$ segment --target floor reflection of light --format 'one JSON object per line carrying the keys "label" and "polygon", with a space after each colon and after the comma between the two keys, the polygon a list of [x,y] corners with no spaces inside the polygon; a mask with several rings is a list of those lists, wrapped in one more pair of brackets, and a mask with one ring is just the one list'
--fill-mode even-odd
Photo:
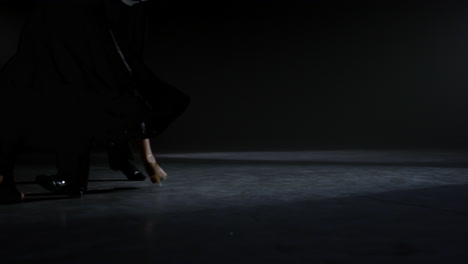
{"label": "floor reflection of light", "polygon": [[403,162],[437,163],[440,162],[463,162],[468,163],[468,152],[464,151],[450,151],[428,150],[316,150],[314,151],[263,151],[241,152],[202,152],[184,153],[160,154],[159,157],[164,158],[204,159],[229,160],[257,160],[300,161],[324,161],[347,162]]}
{"label": "floor reflection of light", "polygon": [[[219,195],[220,190],[227,193],[243,192],[257,199],[263,197],[270,201],[272,196],[277,200],[314,199],[313,200],[372,194],[466,184],[468,180],[465,176],[468,172],[468,153],[460,151],[397,150],[314,150],[316,151],[214,152],[178,153],[160,155],[161,159],[166,159],[176,167],[180,164],[189,170],[193,169],[193,175],[206,182],[211,187],[210,192]],[[230,179],[231,183],[227,185],[220,179]],[[216,175],[216,179],[209,176]]]}

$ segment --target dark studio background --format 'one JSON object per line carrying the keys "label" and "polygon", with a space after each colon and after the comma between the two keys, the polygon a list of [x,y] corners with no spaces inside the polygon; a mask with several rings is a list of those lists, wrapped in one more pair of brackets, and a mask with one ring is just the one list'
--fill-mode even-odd
{"label": "dark studio background", "polygon": [[[346,2],[293,0],[283,1],[238,0],[234,1],[152,1],[153,26],[146,50],[146,60],[158,76],[192,96],[192,103],[186,113],[155,141],[162,151],[223,149],[244,150],[269,149],[274,150],[324,148],[443,147],[455,148],[467,146],[468,106],[465,99],[468,94],[468,61],[467,4],[454,1],[350,1]],[[3,1],[0,8],[0,65],[4,63],[14,52],[26,8],[25,2]]]}

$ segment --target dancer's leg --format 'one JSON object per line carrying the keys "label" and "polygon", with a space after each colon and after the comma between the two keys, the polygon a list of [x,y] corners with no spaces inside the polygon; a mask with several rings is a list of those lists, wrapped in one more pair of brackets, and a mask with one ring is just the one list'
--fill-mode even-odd
{"label": "dancer's leg", "polygon": [[131,181],[142,181],[146,178],[143,173],[142,173],[129,161],[133,159],[132,151],[129,144],[128,139],[118,139],[116,140],[111,140],[108,146],[108,157],[110,168],[114,170],[119,170]]}
{"label": "dancer's leg", "polygon": [[140,148],[143,158],[143,162],[152,182],[155,183],[161,184],[161,180],[163,180],[167,178],[167,174],[159,165],[154,155],[151,146],[150,141],[147,137],[146,139],[139,140],[139,144]]}
{"label": "dancer's leg", "polygon": [[57,177],[65,180],[67,184],[67,188],[66,193],[72,197],[81,197],[87,188],[89,173],[90,162],[91,138],[89,137],[80,137],[73,139],[61,139],[57,152],[56,164],[57,168]]}
{"label": "dancer's leg", "polygon": [[5,203],[16,202],[20,201],[24,199],[24,194],[16,189],[14,178],[14,172],[16,157],[18,150],[20,141],[20,137],[15,133],[8,134],[2,133],[0,140],[0,203]]}

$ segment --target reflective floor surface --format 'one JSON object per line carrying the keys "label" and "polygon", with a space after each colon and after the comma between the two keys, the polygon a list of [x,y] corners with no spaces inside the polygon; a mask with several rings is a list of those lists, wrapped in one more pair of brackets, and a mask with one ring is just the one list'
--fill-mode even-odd
{"label": "reflective floor surface", "polygon": [[22,204],[0,205],[0,263],[144,263],[453,263],[446,259],[467,259],[468,252],[468,152],[457,150],[317,150],[289,152],[221,152],[160,154],[159,158],[169,177],[160,188],[147,180],[143,182],[128,182],[124,175],[108,168],[106,154],[101,152],[93,152],[89,191],[83,198],[73,199],[51,193],[34,183],[35,175],[54,172],[54,159],[43,153],[26,153],[19,161],[17,173],[18,188],[26,194],[27,199]]}

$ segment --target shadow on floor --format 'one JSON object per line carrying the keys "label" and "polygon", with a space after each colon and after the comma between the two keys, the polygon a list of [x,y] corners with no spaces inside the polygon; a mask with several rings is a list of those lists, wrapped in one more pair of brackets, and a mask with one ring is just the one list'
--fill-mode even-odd
{"label": "shadow on floor", "polygon": [[[76,199],[75,198],[71,198],[59,193],[48,192],[46,193],[25,193],[26,199],[22,202],[24,203],[35,202],[51,200]],[[85,194],[86,196],[96,194],[114,193],[117,192],[133,190],[140,189],[136,187],[117,187],[115,188],[93,190],[87,191]]]}
{"label": "shadow on floor", "polygon": [[[96,179],[94,180],[92,179],[88,181],[91,182],[124,182],[129,181],[126,179]],[[19,185],[37,184],[37,182],[35,181],[17,181],[16,184]]]}

